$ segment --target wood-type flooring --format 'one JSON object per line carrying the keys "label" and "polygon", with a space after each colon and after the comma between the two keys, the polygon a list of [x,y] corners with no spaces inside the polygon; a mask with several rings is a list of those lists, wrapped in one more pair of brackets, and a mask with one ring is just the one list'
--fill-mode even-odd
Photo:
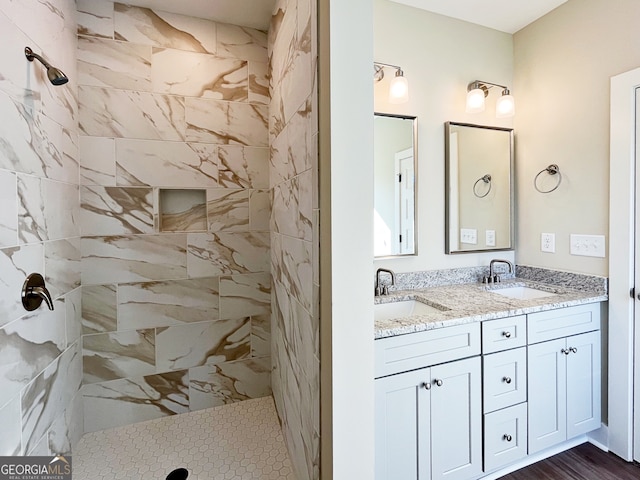
{"label": "wood-type flooring", "polygon": [[612,453],[605,452],[591,444],[585,443],[559,454],[504,476],[499,480],[640,480],[640,465],[626,462]]}

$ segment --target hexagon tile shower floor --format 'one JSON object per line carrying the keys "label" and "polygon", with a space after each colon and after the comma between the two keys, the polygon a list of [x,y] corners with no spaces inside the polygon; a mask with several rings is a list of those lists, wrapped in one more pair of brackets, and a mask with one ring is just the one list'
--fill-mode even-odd
{"label": "hexagon tile shower floor", "polygon": [[121,427],[86,434],[75,449],[73,459],[73,480],[112,480],[116,479],[139,480],[146,479],[163,480],[176,469],[185,468],[189,471],[188,480],[294,480],[272,397],[264,397],[194,412],[162,418]]}

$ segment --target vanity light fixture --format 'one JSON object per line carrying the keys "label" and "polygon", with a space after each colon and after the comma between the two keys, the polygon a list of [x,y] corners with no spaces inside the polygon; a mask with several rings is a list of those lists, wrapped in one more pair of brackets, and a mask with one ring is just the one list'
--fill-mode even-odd
{"label": "vanity light fixture", "polygon": [[514,116],[515,112],[515,102],[514,98],[510,93],[508,87],[490,82],[476,80],[468,84],[467,90],[466,113],[479,113],[484,111],[485,107],[485,97],[489,95],[489,90],[493,87],[501,87],[502,93],[496,103],[496,118],[506,118]]}
{"label": "vanity light fixture", "polygon": [[378,62],[374,62],[374,81],[379,82],[384,78],[384,67],[395,69],[395,75],[389,86],[389,103],[396,104],[406,103],[409,99],[408,92],[408,83],[400,66],[392,65]]}

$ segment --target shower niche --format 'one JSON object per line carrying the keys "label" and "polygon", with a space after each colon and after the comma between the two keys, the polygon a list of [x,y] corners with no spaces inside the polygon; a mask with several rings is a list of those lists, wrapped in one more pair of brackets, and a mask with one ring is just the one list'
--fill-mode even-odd
{"label": "shower niche", "polygon": [[159,231],[166,232],[207,231],[206,189],[159,189]]}

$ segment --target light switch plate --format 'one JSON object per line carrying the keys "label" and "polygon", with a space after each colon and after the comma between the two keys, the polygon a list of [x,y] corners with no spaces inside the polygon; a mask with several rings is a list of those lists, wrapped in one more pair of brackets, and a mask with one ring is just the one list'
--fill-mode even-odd
{"label": "light switch plate", "polygon": [[477,230],[475,229],[466,229],[462,228],[460,234],[460,239],[461,243],[470,244],[477,244]]}
{"label": "light switch plate", "polygon": [[590,235],[570,234],[570,253],[573,255],[597,257],[605,257],[605,235]]}
{"label": "light switch plate", "polygon": [[485,233],[485,243],[487,247],[492,246],[492,247],[496,245],[496,237],[495,230],[486,230]]}
{"label": "light switch plate", "polygon": [[555,233],[541,233],[541,251],[549,253],[555,253]]}

